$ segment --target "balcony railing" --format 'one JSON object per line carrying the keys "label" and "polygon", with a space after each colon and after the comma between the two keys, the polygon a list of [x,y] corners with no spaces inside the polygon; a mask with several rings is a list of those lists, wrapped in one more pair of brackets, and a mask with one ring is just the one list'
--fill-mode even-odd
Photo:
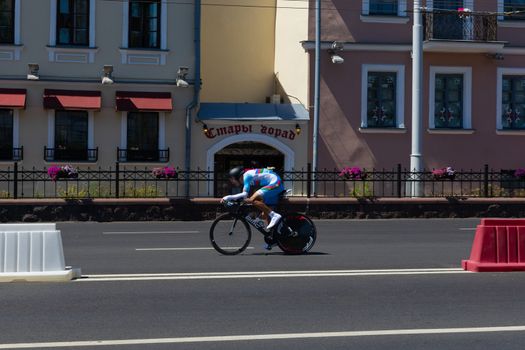
{"label": "balcony railing", "polygon": [[58,148],[50,148],[44,147],[44,160],[48,162],[53,161],[67,161],[94,162],[98,161],[98,147],[94,149],[72,149],[64,148],[66,149]]}
{"label": "balcony railing", "polygon": [[477,13],[463,13],[456,11],[431,11],[423,13],[423,17],[425,40],[444,40],[463,41],[492,42],[497,41],[497,36],[498,26],[497,15],[493,14]]}
{"label": "balcony railing", "polygon": [[160,149],[154,150],[128,149],[123,149],[117,148],[117,158],[119,162],[169,162],[169,148],[161,150]]}
{"label": "balcony railing", "polygon": [[16,148],[10,147],[0,147],[0,161],[21,161],[23,158],[23,147]]}

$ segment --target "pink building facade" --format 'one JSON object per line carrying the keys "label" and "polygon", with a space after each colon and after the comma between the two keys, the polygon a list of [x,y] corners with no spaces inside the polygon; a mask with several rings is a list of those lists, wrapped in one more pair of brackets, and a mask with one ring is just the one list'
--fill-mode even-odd
{"label": "pink building facade", "polygon": [[[424,29],[423,58],[423,103],[422,124],[423,160],[426,168],[452,167],[456,169],[481,169],[486,164],[495,169],[508,169],[525,167],[523,152],[525,145],[525,12],[525,2],[501,0],[422,0]],[[333,0],[323,3],[319,143],[319,168],[341,168],[347,166],[390,169],[399,164],[409,168],[411,147],[412,79],[412,0]],[[311,0],[310,39],[302,44],[310,53],[311,91],[309,105],[313,107],[315,2]],[[468,8],[463,13],[457,8]]]}

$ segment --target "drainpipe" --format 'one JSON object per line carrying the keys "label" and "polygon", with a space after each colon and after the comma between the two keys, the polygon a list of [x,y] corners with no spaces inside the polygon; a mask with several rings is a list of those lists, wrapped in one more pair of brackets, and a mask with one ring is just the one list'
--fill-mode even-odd
{"label": "drainpipe", "polygon": [[[314,119],[313,128],[312,147],[313,145],[312,154],[312,169],[314,174],[318,167],[318,144],[320,105],[320,51],[321,47],[320,43],[321,37],[321,0],[316,0],[316,9],[315,13],[316,23],[315,46],[315,71],[314,94]],[[314,196],[317,194],[316,189],[316,178],[315,174],[312,178],[312,184],[311,189]]]}
{"label": "drainpipe", "polygon": [[[200,69],[201,65],[201,47],[200,49],[201,42],[200,38],[201,34],[201,0],[195,0],[194,17],[194,37],[195,63],[194,67],[195,71],[194,90],[193,100],[186,106],[185,145],[185,172],[190,172],[191,166],[191,142],[192,120],[192,111],[198,106],[201,83],[201,73]],[[185,194],[186,198],[189,198],[190,192],[190,184],[189,173],[188,174],[185,183]]]}

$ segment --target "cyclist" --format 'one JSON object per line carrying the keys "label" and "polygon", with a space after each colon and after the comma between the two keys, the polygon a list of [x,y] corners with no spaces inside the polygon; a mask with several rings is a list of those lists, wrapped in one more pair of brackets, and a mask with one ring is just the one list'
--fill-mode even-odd
{"label": "cyclist", "polygon": [[[243,192],[232,195],[228,195],[222,198],[220,202],[243,199],[252,204],[263,213],[263,218],[267,223],[266,229],[269,230],[275,226],[281,218],[281,215],[273,211],[268,205],[277,205],[280,196],[284,189],[281,178],[276,173],[269,169],[265,168],[252,169],[246,170],[243,167],[239,166],[230,170],[229,175],[230,182],[235,186],[239,187],[243,186]],[[248,198],[251,187],[260,187],[252,196]]]}

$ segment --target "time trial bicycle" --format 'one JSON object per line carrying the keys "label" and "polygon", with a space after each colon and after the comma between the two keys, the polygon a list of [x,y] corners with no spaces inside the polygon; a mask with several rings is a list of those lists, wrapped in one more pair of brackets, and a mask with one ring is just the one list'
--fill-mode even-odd
{"label": "time trial bicycle", "polygon": [[220,253],[226,255],[235,255],[240,253],[247,249],[251,240],[251,226],[263,234],[267,243],[275,242],[282,251],[287,254],[303,254],[308,252],[312,248],[316,241],[316,229],[314,224],[310,218],[303,214],[292,212],[289,213],[281,211],[282,219],[270,231],[266,231],[266,222],[261,217],[261,212],[254,206],[243,201],[228,201],[223,203],[228,211],[215,219],[210,229],[210,238],[212,246]]}

